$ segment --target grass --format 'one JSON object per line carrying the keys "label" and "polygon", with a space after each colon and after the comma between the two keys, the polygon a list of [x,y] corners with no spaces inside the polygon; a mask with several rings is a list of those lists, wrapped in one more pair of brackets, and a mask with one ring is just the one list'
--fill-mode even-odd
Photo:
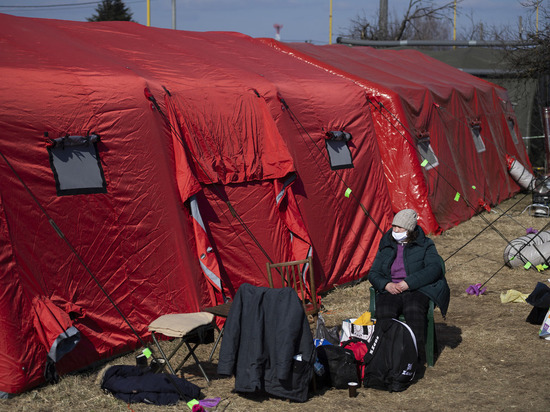
{"label": "grass", "polygon": [[[511,289],[529,294],[538,282],[547,282],[550,272],[503,267],[503,252],[507,241],[525,235],[527,227],[540,229],[550,221],[546,218],[536,218],[523,211],[530,202],[530,198],[520,195],[500,205],[496,212],[486,212],[434,238],[438,251],[446,261],[448,282],[451,288],[451,301],[446,320],[436,308],[436,329],[440,352],[434,368],[428,368],[423,378],[404,392],[394,394],[360,387],[356,398],[349,398],[346,390],[324,389],[314,394],[304,405],[262,395],[242,396],[233,392],[233,378],[220,378],[216,376],[217,353],[211,363],[204,362],[207,372],[214,378],[208,387],[197,369],[191,365],[185,369],[185,377],[201,387],[205,397],[221,397],[217,411],[297,411],[302,409],[329,411],[343,410],[396,411],[454,410],[467,411],[547,411],[549,398],[547,385],[549,373],[550,342],[538,338],[539,325],[528,324],[525,320],[532,307],[526,303],[501,303],[501,294]],[[2,410],[19,411],[164,411],[189,410],[183,402],[171,407],[159,407],[142,404],[127,405],[100,390],[100,379],[105,368],[117,364],[134,364],[137,352],[112,360],[102,368],[63,376],[59,384],[40,387],[0,403]],[[324,316],[328,327],[338,325],[345,319],[361,315],[369,306],[368,281],[352,286],[340,286],[323,296]],[[465,291],[469,285],[486,281],[487,293],[481,296],[470,296]],[[494,222],[494,229],[486,230],[474,240],[469,242],[489,221]],[[201,359],[207,359],[211,346],[204,345],[199,352]],[[507,214],[502,213],[511,207]]]}

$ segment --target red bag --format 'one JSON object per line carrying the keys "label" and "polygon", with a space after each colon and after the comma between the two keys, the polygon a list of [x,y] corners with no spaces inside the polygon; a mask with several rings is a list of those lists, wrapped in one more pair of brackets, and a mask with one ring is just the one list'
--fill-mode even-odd
{"label": "red bag", "polygon": [[341,346],[352,351],[354,355],[357,362],[358,375],[362,381],[364,378],[365,367],[364,358],[368,351],[367,343],[363,340],[357,338],[353,338],[349,340],[341,343]]}

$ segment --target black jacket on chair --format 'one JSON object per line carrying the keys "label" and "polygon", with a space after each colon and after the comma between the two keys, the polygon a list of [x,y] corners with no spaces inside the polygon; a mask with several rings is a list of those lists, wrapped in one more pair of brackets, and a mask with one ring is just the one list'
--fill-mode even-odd
{"label": "black jacket on chair", "polygon": [[308,389],[312,374],[312,366],[314,359],[314,343],[307,319],[301,303],[295,291],[291,288],[274,289],[243,284],[236,293],[232,306],[225,324],[225,330],[219,356],[218,373],[222,375],[235,375],[235,391],[240,392],[253,392],[262,390],[272,395],[300,402],[307,401]]}

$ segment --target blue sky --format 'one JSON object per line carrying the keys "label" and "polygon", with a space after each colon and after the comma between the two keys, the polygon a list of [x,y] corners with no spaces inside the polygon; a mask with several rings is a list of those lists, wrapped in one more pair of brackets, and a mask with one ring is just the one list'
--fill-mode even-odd
{"label": "blue sky", "polygon": [[[274,23],[282,24],[281,41],[311,41],[317,44],[327,44],[329,40],[329,20],[330,0],[176,0],[176,29],[196,31],[235,31],[255,37],[275,37]],[[487,25],[518,27],[518,16],[523,15],[524,23],[534,15],[522,7],[519,0],[464,0],[458,7],[457,29],[459,33],[471,26],[471,16],[477,22],[482,22]],[[0,0],[0,12],[21,16],[83,21],[94,14],[98,1],[87,0]],[[350,21],[359,15],[371,18],[376,15],[379,5],[379,0],[332,0],[332,42],[350,26]],[[151,0],[151,27],[172,28],[172,0]],[[133,14],[133,19],[140,24],[147,25],[147,0],[124,0]],[[409,0],[389,0],[389,16],[400,16]],[[449,0],[435,0],[436,5],[445,3]],[[550,0],[542,0],[547,8],[550,4]]]}

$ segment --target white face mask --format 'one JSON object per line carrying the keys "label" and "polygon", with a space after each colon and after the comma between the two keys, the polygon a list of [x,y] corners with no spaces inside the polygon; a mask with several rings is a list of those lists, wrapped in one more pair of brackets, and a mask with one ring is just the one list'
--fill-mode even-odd
{"label": "white face mask", "polygon": [[401,232],[399,233],[392,230],[392,235],[395,240],[399,242],[405,240],[407,237],[407,232]]}

